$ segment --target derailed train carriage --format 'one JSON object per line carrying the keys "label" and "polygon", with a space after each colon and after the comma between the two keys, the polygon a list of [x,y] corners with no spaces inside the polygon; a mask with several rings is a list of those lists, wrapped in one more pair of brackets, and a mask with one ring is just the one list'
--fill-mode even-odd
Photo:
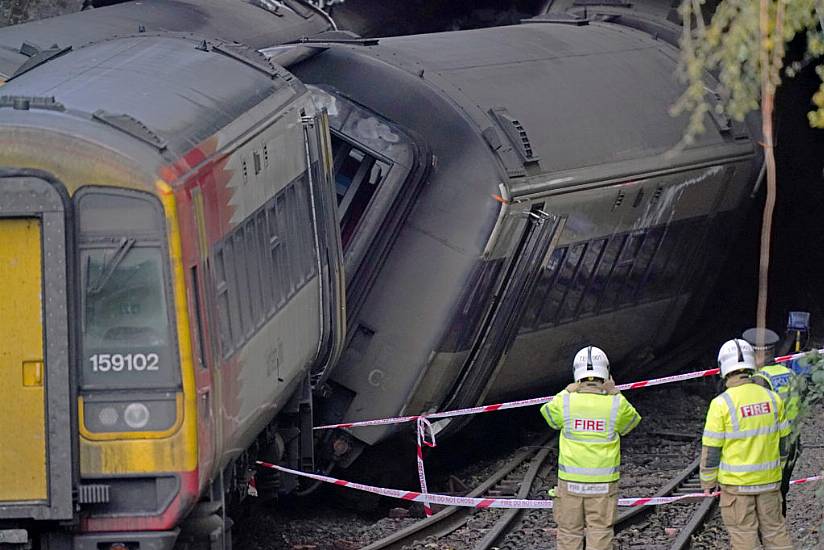
{"label": "derailed train carriage", "polygon": [[[36,548],[121,549],[169,549],[178,541],[201,541],[228,548],[226,501],[245,494],[249,463],[260,454],[312,469],[312,385],[322,382],[338,356],[344,331],[340,243],[328,169],[331,165],[326,122],[303,83],[250,48],[230,41],[135,28],[133,36],[111,37],[53,53],[34,53],[0,89],[0,324],[0,520],[3,543],[34,544]],[[269,15],[270,45],[290,35],[290,25],[313,29],[300,14]],[[316,19],[315,32],[330,30],[326,19]],[[109,11],[93,11],[92,23]],[[192,3],[204,15],[210,6]],[[60,29],[60,19],[42,23]],[[242,12],[251,7],[238,2],[234,8]],[[278,38],[278,22],[287,30]]]}
{"label": "derailed train carriage", "polygon": [[[667,114],[683,90],[676,80],[678,27],[666,21],[625,10],[618,16],[591,9],[587,17],[551,13],[516,26],[346,43],[316,43],[314,54],[289,69],[310,85],[331,116],[339,199],[343,216],[363,215],[363,226],[343,241],[348,283],[348,344],[324,391],[322,421],[332,423],[432,412],[539,394],[569,382],[569,360],[577,348],[590,342],[608,350],[618,379],[641,370],[675,338],[688,335],[735,234],[761,164],[749,126],[707,115],[707,132],[692,145],[680,147],[686,120]],[[335,464],[348,465],[365,446],[383,441],[404,428],[384,426],[335,433],[326,454]],[[371,200],[383,206],[388,195],[393,201],[383,227],[369,222]],[[365,260],[358,240],[372,231],[385,245]],[[446,434],[464,424],[466,418],[436,422],[436,430]],[[399,150],[410,151],[411,161],[392,158]]]}

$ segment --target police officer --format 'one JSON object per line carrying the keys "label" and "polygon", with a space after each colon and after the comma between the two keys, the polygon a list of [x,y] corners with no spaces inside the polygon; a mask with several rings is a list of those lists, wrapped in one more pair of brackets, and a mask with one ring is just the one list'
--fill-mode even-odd
{"label": "police officer", "polygon": [[[799,413],[800,389],[796,374],[786,366],[774,363],[774,353],[775,345],[779,340],[778,336],[773,330],[752,328],[743,333],[743,338],[752,345],[756,355],[756,365],[761,367],[752,378],[754,382],[777,393],[784,403],[786,419],[794,432],[796,428],[796,420]],[[782,499],[782,513],[786,518],[786,496],[789,490],[791,477],[797,460],[800,454],[800,441],[798,433],[793,433],[789,440],[788,453],[787,459],[782,472],[781,489]]]}
{"label": "police officer", "polygon": [[759,536],[766,550],[792,549],[792,546],[781,511],[780,479],[783,462],[786,457],[784,451],[790,431],[785,419],[784,404],[777,394],[754,383],[750,377],[756,367],[754,349],[746,341],[736,339],[725,342],[718,353],[718,364],[727,389],[710,403],[703,435],[700,468],[701,484],[707,494],[721,484],[720,506],[722,519],[729,532],[732,550],[750,550],[761,547]]}
{"label": "police officer", "polygon": [[617,513],[617,492],[620,462],[620,438],[636,427],[641,419],[640,415],[615,387],[610,378],[608,359],[603,350],[589,345],[577,353],[573,362],[573,375],[575,382],[559,393],[541,408],[541,413],[551,428],[561,431],[558,464],[558,487],[553,515],[558,526],[557,545],[558,550],[582,550],[586,539],[586,550],[611,550],[614,535],[613,526]]}

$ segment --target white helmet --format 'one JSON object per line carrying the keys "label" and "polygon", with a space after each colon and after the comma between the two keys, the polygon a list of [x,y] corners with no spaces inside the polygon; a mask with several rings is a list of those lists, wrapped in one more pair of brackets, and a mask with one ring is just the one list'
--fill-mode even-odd
{"label": "white helmet", "polygon": [[579,351],[575,356],[573,362],[573,375],[576,382],[589,377],[598,378],[606,381],[609,377],[609,362],[606,354],[602,349],[592,346],[587,346]]}
{"label": "white helmet", "polygon": [[720,348],[717,359],[721,377],[724,378],[731,373],[741,370],[756,370],[755,354],[752,345],[741,339],[733,339],[724,343]]}

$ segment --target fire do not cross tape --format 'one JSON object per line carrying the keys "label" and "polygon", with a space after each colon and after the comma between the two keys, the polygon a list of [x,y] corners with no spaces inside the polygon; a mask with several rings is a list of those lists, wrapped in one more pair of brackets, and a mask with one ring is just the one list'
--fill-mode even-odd
{"label": "fire do not cross tape", "polygon": [[[432,420],[518,408],[539,405],[543,404],[552,400],[554,396],[539,397],[515,401],[440,412],[351,422],[316,426],[313,430],[321,430],[338,428],[343,429],[361,427],[400,424],[415,421],[420,418]],[[620,390],[629,390],[655,386],[711,376],[720,373],[718,368],[711,369],[628,383],[615,386]],[[776,357],[774,363],[782,363],[803,357],[811,353],[824,353],[823,349]]]}
{"label": "fire do not cross tape", "polygon": [[[306,473],[264,462],[258,461],[259,466],[314,480],[378,495],[407,501],[450,506],[481,508],[527,509],[548,509],[553,507],[553,500],[520,499],[502,498],[480,498],[460,497],[431,493],[425,493],[385,488],[351,482],[323,475]],[[703,493],[693,493],[670,497],[618,498],[618,505],[625,507],[652,506],[663,505],[685,500],[692,501],[708,497]],[[824,476],[813,476],[791,481],[790,484],[796,485],[818,481]],[[716,492],[708,496],[717,497],[720,493]]]}

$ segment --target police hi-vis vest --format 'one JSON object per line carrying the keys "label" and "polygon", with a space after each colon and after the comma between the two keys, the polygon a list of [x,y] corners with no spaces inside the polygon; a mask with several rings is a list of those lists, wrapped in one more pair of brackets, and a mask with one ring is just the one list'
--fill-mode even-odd
{"label": "police hi-vis vest", "polygon": [[[707,416],[702,442],[706,447],[721,447],[721,457],[717,472],[717,482],[728,485],[747,486],[768,484],[780,481],[782,476],[779,444],[780,438],[789,435],[791,428],[785,418],[784,404],[777,394],[754,383],[749,382],[729,388],[711,402]],[[707,481],[716,474],[713,470],[702,471],[702,480]]]}
{"label": "police hi-vis vest", "polygon": [[773,390],[781,397],[785,407],[786,420],[792,424],[798,416],[799,410],[799,400],[798,388],[796,387],[795,374],[792,370],[781,364],[776,364],[762,367],[755,376],[761,375],[768,379]]}
{"label": "police hi-vis vest", "polygon": [[619,393],[610,394],[602,388],[600,393],[573,392],[563,390],[541,408],[541,412],[550,427],[561,431],[559,446],[558,477],[565,481],[599,483],[617,481],[620,476],[620,437],[627,434],[639,424],[641,417],[629,402]]}

